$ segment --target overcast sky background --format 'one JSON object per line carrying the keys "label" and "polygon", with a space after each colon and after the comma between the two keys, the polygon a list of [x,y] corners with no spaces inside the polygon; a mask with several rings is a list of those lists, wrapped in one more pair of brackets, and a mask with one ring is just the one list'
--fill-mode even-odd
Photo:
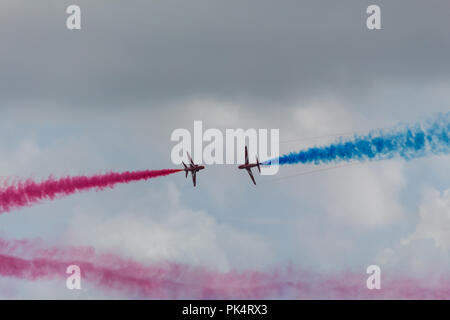
{"label": "overcast sky background", "polygon": [[[65,26],[66,8],[74,1],[44,1],[1,0],[0,7],[0,177],[45,178],[52,174],[89,174],[115,170],[156,169],[170,167],[171,133],[175,128],[193,129],[193,120],[202,120],[205,128],[280,128],[280,141],[298,140],[281,144],[281,153],[332,141],[335,134],[367,131],[425,119],[450,110],[450,36],[449,1],[273,1],[263,0],[225,1],[99,1],[76,1],[82,11],[82,31],[68,31]],[[16,239],[38,237],[53,245],[91,245],[102,251],[116,252],[146,263],[168,260],[225,271],[235,268],[265,270],[290,264],[323,272],[351,270],[364,273],[368,264],[379,264],[384,272],[399,272],[416,276],[446,273],[450,264],[450,179],[449,156],[435,156],[407,162],[400,159],[356,165],[278,181],[268,176],[256,176],[257,187],[234,166],[211,166],[199,175],[197,189],[181,175],[121,186],[100,193],[88,192],[0,215],[0,236]],[[116,297],[93,287],[74,294],[55,281],[33,283],[0,278],[0,298],[60,297],[65,298]],[[383,30],[371,31],[366,28],[366,7],[371,4],[381,5]],[[311,170],[313,166],[282,167],[277,178]]]}

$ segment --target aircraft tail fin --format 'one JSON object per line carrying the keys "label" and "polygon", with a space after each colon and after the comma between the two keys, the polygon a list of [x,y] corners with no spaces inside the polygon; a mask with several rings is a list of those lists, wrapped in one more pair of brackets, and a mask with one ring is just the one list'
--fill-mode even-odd
{"label": "aircraft tail fin", "polygon": [[260,164],[258,157],[256,156],[257,167],[259,172],[260,173],[261,173]]}
{"label": "aircraft tail fin", "polygon": [[186,151],[188,159],[191,165],[194,165],[194,163],[188,151],[187,153]]}

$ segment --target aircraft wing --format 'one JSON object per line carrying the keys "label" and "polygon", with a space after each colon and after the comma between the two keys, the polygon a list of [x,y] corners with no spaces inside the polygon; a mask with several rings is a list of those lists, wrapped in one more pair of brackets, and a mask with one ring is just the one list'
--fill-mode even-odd
{"label": "aircraft wing", "polygon": [[192,174],[193,184],[195,188],[196,185],[196,171],[193,171]]}
{"label": "aircraft wing", "polygon": [[188,168],[184,162],[182,162],[183,165],[185,169],[186,177],[187,179],[188,175]]}
{"label": "aircraft wing", "polygon": [[247,146],[245,146],[245,164],[248,164],[249,163],[248,154]]}
{"label": "aircraft wing", "polygon": [[248,168],[246,169],[248,173],[250,176],[250,177],[255,185],[256,185],[256,183],[253,175],[251,169]]}

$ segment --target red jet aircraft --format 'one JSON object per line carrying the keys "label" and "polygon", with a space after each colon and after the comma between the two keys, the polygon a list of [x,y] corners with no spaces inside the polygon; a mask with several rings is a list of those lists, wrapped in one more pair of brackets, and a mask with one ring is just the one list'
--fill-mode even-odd
{"label": "red jet aircraft", "polygon": [[247,146],[245,146],[245,164],[239,166],[238,168],[241,169],[246,169],[251,179],[256,186],[256,183],[254,177],[250,168],[257,167],[259,172],[261,172],[260,168],[260,164],[257,155],[256,158],[256,163],[249,163],[248,153]]}
{"label": "red jet aircraft", "polygon": [[192,159],[188,152],[187,155],[190,163],[188,168],[184,162],[183,161],[184,170],[186,173],[186,178],[188,177],[188,173],[191,172],[192,176],[193,184],[195,188],[196,184],[196,172],[197,172],[205,168],[203,165],[198,165],[194,164]]}

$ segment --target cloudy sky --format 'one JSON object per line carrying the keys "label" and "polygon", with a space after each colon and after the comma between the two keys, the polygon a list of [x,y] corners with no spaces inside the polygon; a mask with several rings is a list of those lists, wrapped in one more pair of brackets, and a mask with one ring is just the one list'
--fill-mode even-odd
{"label": "cloudy sky", "polygon": [[[254,0],[234,1],[179,0],[77,1],[82,13],[82,30],[67,31],[65,10],[73,1],[49,0],[38,1],[6,0],[0,1],[0,178],[45,178],[50,175],[89,174],[110,171],[170,168],[171,132],[177,128],[193,129],[193,120],[202,120],[205,128],[280,128],[281,153],[332,141],[340,134],[362,132],[425,119],[450,110],[450,47],[449,1],[287,1]],[[118,186],[112,190],[84,193],[0,215],[0,237],[15,239],[40,238],[50,245],[89,245],[146,263],[168,260],[225,272],[232,269],[266,270],[291,264],[323,273],[350,270],[363,273],[370,264],[379,264],[384,272],[398,272],[418,277],[446,271],[450,265],[450,158],[444,155],[408,161],[398,159],[354,165],[306,175],[283,178],[318,168],[300,165],[281,168],[277,177],[257,176],[257,188],[233,165],[210,166],[199,175],[196,189],[181,174],[146,182]],[[57,282],[31,282],[0,278],[0,298],[60,297],[65,298],[115,297],[95,288],[73,294]],[[377,3],[381,8],[382,30],[373,31],[366,29],[366,6]]]}

